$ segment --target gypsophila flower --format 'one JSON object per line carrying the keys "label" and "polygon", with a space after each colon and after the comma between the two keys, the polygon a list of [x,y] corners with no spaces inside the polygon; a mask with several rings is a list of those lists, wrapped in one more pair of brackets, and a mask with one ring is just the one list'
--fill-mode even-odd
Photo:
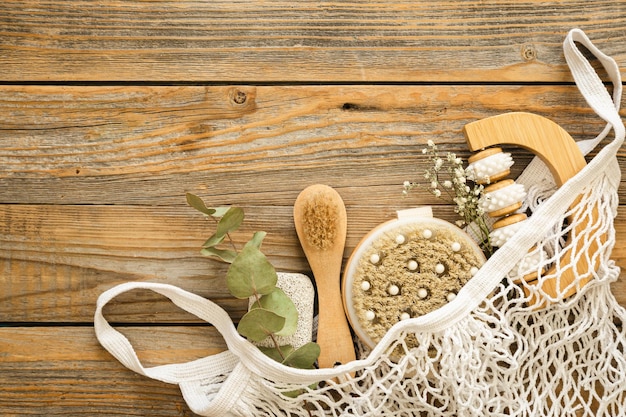
{"label": "gypsophila flower", "polygon": [[[480,245],[488,256],[494,252],[489,240],[489,229],[485,221],[484,212],[479,203],[483,188],[480,184],[473,182],[466,169],[463,165],[463,160],[454,153],[448,153],[444,156],[440,155],[434,141],[428,140],[426,148],[422,149],[422,153],[426,155],[432,167],[425,171],[423,176],[429,183],[427,190],[437,198],[444,198],[455,204],[455,211],[461,218],[456,222],[459,227],[471,227],[474,235],[481,239]],[[407,195],[411,189],[421,184],[404,181],[403,186],[403,195]]]}

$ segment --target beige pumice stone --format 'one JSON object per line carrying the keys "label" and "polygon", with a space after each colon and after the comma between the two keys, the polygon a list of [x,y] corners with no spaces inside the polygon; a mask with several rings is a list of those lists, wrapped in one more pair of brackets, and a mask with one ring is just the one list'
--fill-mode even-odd
{"label": "beige pumice stone", "polygon": [[[299,314],[296,332],[290,336],[276,336],[280,345],[291,345],[296,348],[312,341],[313,331],[314,300],[315,296],[314,287],[309,277],[303,274],[278,272],[278,276],[277,287],[283,290],[288,297],[292,300]],[[265,347],[273,347],[272,341],[269,338],[254,344]],[[255,300],[252,296],[249,301],[249,309]]]}

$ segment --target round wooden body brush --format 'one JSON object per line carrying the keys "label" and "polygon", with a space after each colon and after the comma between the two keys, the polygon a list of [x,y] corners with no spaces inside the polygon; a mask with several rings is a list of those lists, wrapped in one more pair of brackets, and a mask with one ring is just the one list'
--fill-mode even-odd
{"label": "round wooden body brush", "polygon": [[340,285],[341,270],[347,229],[347,216],[343,201],[338,193],[332,188],[325,185],[318,184],[307,187],[299,194],[294,205],[294,220],[296,231],[316,282],[319,308],[317,342],[320,347],[319,368],[330,368],[338,364],[345,364],[355,359],[355,353],[351,335],[343,307]]}

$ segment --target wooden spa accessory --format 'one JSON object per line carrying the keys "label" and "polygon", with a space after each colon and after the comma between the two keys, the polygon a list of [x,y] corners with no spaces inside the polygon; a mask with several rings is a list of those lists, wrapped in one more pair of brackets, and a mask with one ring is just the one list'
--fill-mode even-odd
{"label": "wooden spa accessory", "polygon": [[[496,192],[499,188],[516,186],[511,180],[500,181],[510,174],[509,167],[513,164],[509,154],[502,153],[501,148],[492,148],[496,145],[510,145],[528,149],[536,155],[548,166],[557,186],[561,186],[586,166],[586,162],[574,139],[559,125],[544,117],[535,114],[522,112],[513,112],[491,117],[467,124],[463,129],[470,151],[483,150],[469,159],[470,166],[478,167],[482,172],[476,175],[475,181],[492,184],[485,188],[485,193]],[[596,265],[590,265],[587,256],[578,256],[575,265],[571,265],[574,249],[571,245],[571,234],[577,235],[597,222],[598,216],[597,208],[594,208],[591,217],[580,218],[574,213],[567,218],[573,228],[568,237],[564,252],[560,255],[560,265],[553,265],[544,275],[549,276],[559,271],[560,280],[557,284],[557,276],[542,281],[541,290],[552,297],[569,297],[577,291],[575,286],[567,287],[575,281],[577,271],[584,273],[591,268],[595,269]],[[514,203],[488,214],[501,219],[494,223],[492,238],[494,246],[500,246],[523,225],[527,214],[516,212],[522,205]],[[530,297],[529,304],[539,308],[545,306],[545,302],[529,295],[529,289],[525,287],[524,292]],[[538,271],[525,275],[522,279],[529,284],[537,285]],[[589,244],[588,251],[593,252],[598,249],[598,243],[594,241]],[[508,194],[524,198],[525,193],[519,189]],[[578,197],[569,208],[573,208],[580,203],[582,196]],[[584,286],[591,278],[587,277],[579,282]],[[582,243],[575,245],[576,252],[580,252]],[[533,248],[530,252],[536,255],[541,249]]]}
{"label": "wooden spa accessory", "polygon": [[343,201],[338,193],[332,188],[326,185],[316,184],[305,188],[296,199],[294,206],[294,223],[300,242],[313,274],[317,289],[319,310],[318,317],[317,343],[320,347],[319,368],[331,368],[339,364],[346,364],[356,359],[352,338],[343,307],[340,286],[341,271],[347,228],[347,216]]}

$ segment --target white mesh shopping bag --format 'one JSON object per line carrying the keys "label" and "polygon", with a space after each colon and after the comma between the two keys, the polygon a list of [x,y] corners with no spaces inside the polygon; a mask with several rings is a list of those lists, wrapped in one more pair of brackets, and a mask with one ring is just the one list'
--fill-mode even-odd
{"label": "white mesh shopping bag", "polygon": [[[372,350],[361,349],[358,360],[332,369],[303,370],[286,367],[270,359],[238,334],[228,314],[213,302],[170,285],[145,283],[126,283],[110,289],[99,297],[94,321],[96,334],[101,344],[125,366],[148,377],[179,385],[186,401],[194,412],[206,416],[450,416],[626,416],[626,311],[616,302],[609,285],[619,277],[619,269],[609,257],[615,241],[614,219],[618,205],[617,191],[621,178],[616,156],[626,134],[618,113],[621,94],[620,72],[613,60],[600,52],[580,30],[571,30],[564,43],[564,53],[578,87],[592,109],[608,123],[599,137],[578,143],[583,154],[608,141],[583,170],[556,191],[544,164],[536,158],[518,179],[529,190],[526,203],[532,212],[526,226],[501,247],[447,305],[426,315],[397,323]],[[102,314],[102,307],[119,294],[138,288],[149,289],[166,296],[181,308],[214,325],[227,342],[228,351],[187,363],[144,368],[126,337],[110,326]],[[551,272],[539,275],[537,285],[515,283],[510,271],[534,248],[545,248],[541,270]],[[575,295],[542,293],[541,280],[558,280],[564,269],[573,269]],[[600,60],[612,82],[612,98],[586,58],[577,47],[582,44]],[[587,219],[591,226],[580,231],[568,224],[568,218]],[[530,298],[546,301],[542,309],[528,302]],[[587,269],[575,268],[581,257],[585,257]],[[560,262],[564,252],[573,260],[567,265]],[[615,138],[603,142],[612,130]]]}

